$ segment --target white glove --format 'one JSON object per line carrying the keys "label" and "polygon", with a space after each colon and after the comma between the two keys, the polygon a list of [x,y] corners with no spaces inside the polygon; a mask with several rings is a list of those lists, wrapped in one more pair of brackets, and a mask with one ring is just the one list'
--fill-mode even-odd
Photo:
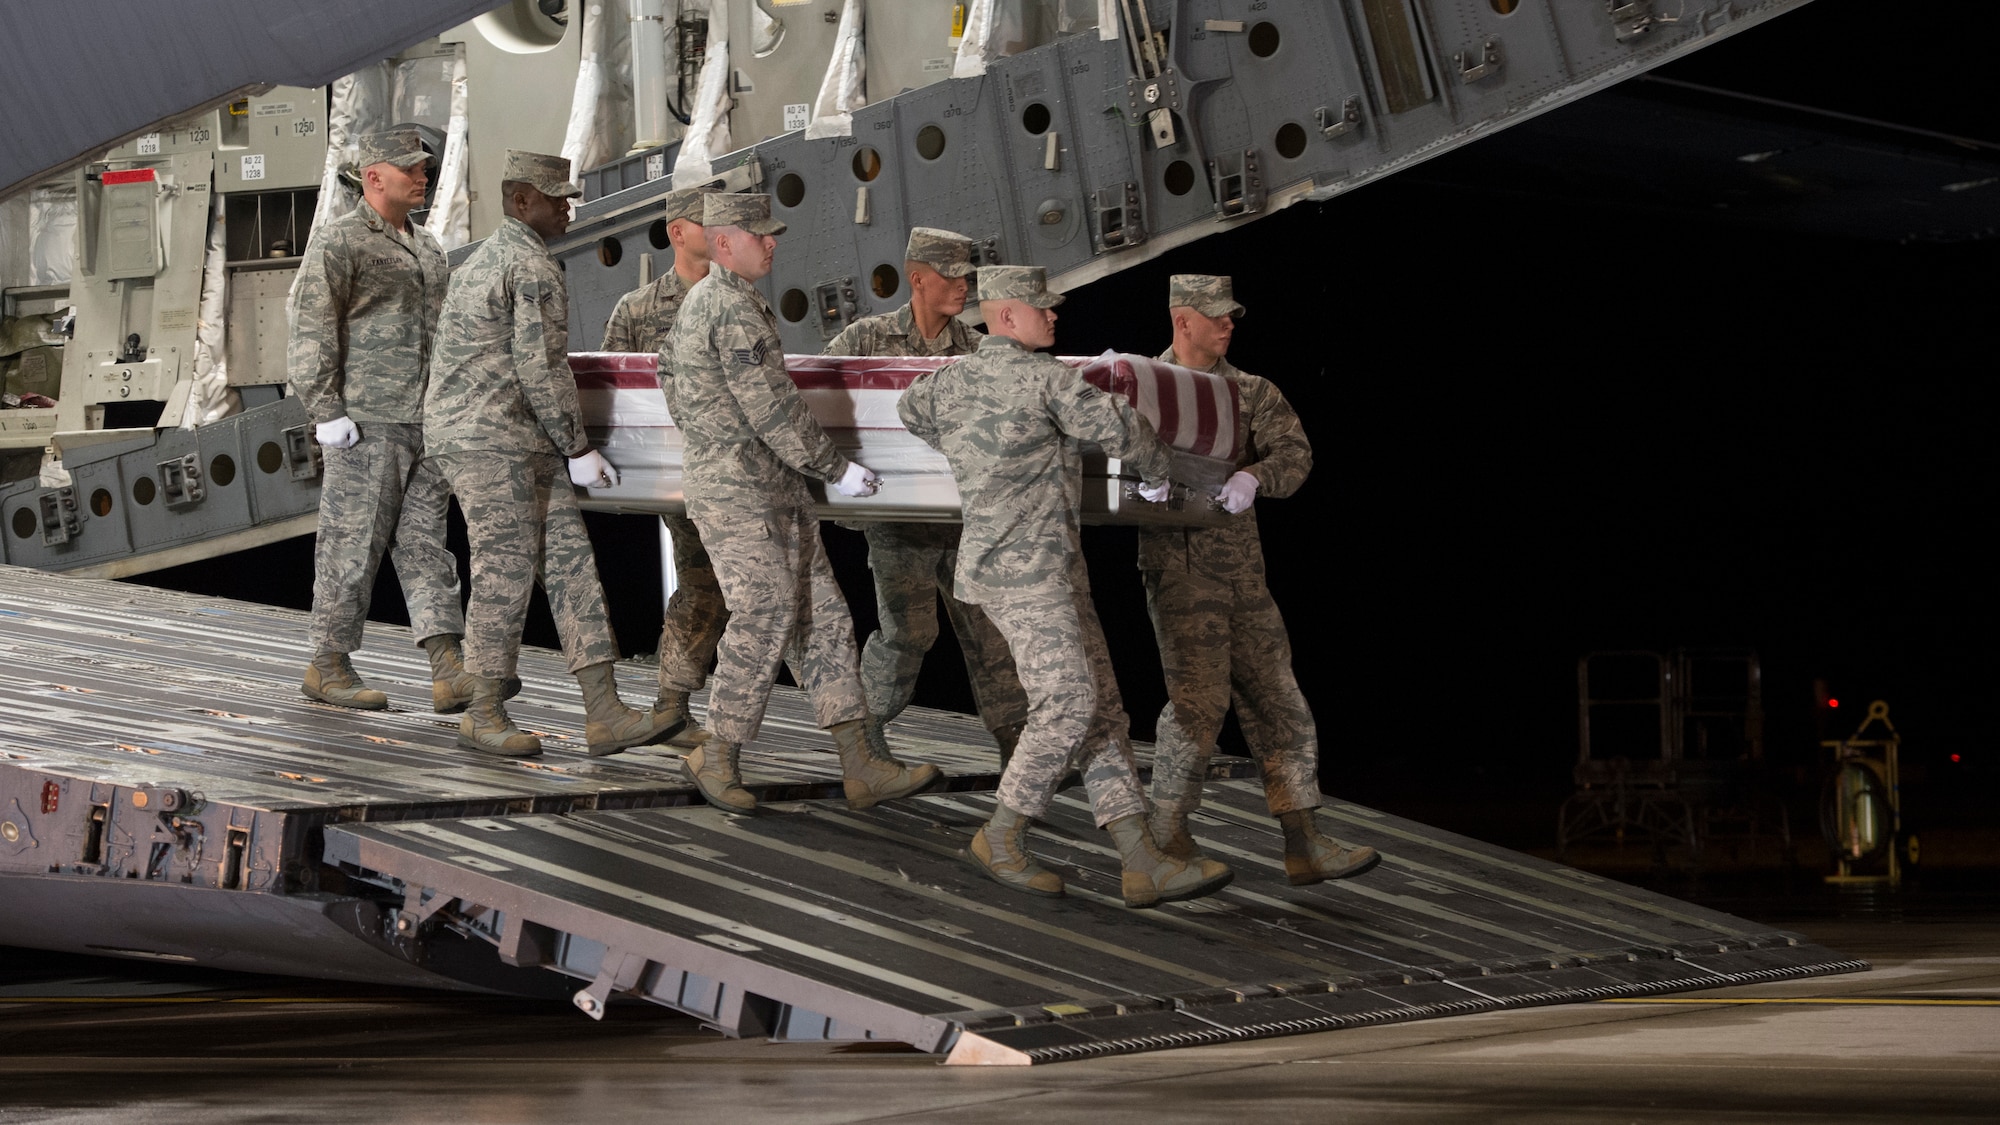
{"label": "white glove", "polygon": [[1153,503],[1162,503],[1166,501],[1171,493],[1172,485],[1171,480],[1163,479],[1155,485],[1147,485],[1142,483],[1138,490],[1138,494],[1147,501]]}
{"label": "white glove", "polygon": [[612,465],[597,450],[592,450],[568,460],[568,472],[573,485],[584,488],[617,486],[620,478],[618,470]]}
{"label": "white glove", "polygon": [[1232,475],[1218,491],[1215,498],[1230,515],[1239,514],[1249,508],[1255,500],[1259,485],[1258,478],[1246,472],[1238,471]]}
{"label": "white glove", "polygon": [[328,422],[315,424],[315,438],[318,444],[326,448],[344,449],[349,448],[357,443],[359,436],[357,427],[346,415]]}
{"label": "white glove", "polygon": [[881,485],[880,478],[870,470],[858,463],[850,462],[841,479],[833,485],[839,493],[848,497],[862,497],[874,495]]}

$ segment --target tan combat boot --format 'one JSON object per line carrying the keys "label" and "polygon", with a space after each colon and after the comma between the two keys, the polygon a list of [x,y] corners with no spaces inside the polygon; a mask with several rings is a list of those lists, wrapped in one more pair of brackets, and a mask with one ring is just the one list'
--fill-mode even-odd
{"label": "tan combat boot", "polygon": [[1114,839],[1122,860],[1122,891],[1125,905],[1134,908],[1146,908],[1162,903],[1201,897],[1222,889],[1233,879],[1233,871],[1219,862],[1198,856],[1184,861],[1167,856],[1156,847],[1143,815],[1131,814],[1104,826]]}
{"label": "tan combat boot", "polygon": [[[420,641],[430,661],[433,678],[433,711],[442,714],[455,714],[463,711],[471,702],[473,691],[473,677],[464,665],[459,634],[435,634]],[[522,681],[516,676],[510,676],[504,682],[501,697],[503,701],[515,697],[522,689]]]}
{"label": "tan combat boot", "polygon": [[1030,819],[1002,803],[997,802],[994,814],[973,836],[968,851],[976,865],[994,880],[1013,888],[1045,897],[1062,897],[1065,884],[1059,875],[1038,865],[1025,849],[1024,838]]}
{"label": "tan combat boot", "polygon": [[1307,885],[1360,874],[1375,866],[1381,858],[1376,849],[1366,846],[1349,846],[1318,832],[1313,809],[1305,809],[1282,814],[1278,818],[1285,837],[1285,864],[1289,882],[1294,885]]}
{"label": "tan combat boot", "polygon": [[586,738],[590,755],[594,757],[613,754],[633,746],[664,742],[685,726],[685,718],[656,711],[638,711],[625,706],[618,696],[611,662],[603,662],[577,670],[574,674],[581,686],[586,708]]}
{"label": "tan combat boot", "polygon": [[870,718],[840,722],[830,729],[842,767],[845,794],[851,809],[866,809],[882,801],[895,799],[921,792],[941,780],[943,776],[936,766],[927,763],[912,767],[904,765],[889,752],[878,722]]}
{"label": "tan combat boot", "polygon": [[462,717],[458,745],[462,748],[504,757],[531,757],[539,755],[542,747],[539,739],[515,726],[502,706],[501,698],[504,685],[502,681],[474,676],[473,680],[473,695]]}
{"label": "tan combat boot", "polygon": [[1012,758],[1021,735],[1025,727],[1025,723],[1010,723],[994,728],[991,733],[998,747],[1000,762],[1000,772],[1004,774]]}
{"label": "tan combat boot", "polygon": [[1152,837],[1160,851],[1171,858],[1185,861],[1198,857],[1200,852],[1188,829],[1185,811],[1173,808],[1161,803],[1154,803],[1148,821],[1148,827]]}
{"label": "tan combat boot", "polygon": [[757,799],[742,786],[739,763],[740,745],[710,737],[688,752],[683,759],[683,769],[698,788],[705,801],[726,812],[751,813],[757,809]]}
{"label": "tan combat boot", "polygon": [[692,715],[689,705],[689,692],[662,687],[653,707],[654,711],[679,718],[684,724],[678,733],[666,741],[668,745],[689,749],[697,747],[710,738],[710,732],[698,724]]}
{"label": "tan combat boot", "polygon": [[301,691],[309,698],[342,707],[366,710],[384,710],[389,705],[384,692],[366,687],[355,673],[347,653],[321,652],[314,657],[305,674]]}

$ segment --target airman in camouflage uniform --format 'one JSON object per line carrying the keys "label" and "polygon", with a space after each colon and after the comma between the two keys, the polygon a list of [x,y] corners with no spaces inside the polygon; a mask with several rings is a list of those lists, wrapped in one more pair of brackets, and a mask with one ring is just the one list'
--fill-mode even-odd
{"label": "airman in camouflage uniform", "polygon": [[670,402],[683,433],[685,505],[709,549],[730,614],[720,645],[707,716],[712,738],[688,753],[685,767],[707,800],[728,811],[748,812],[756,801],[741,785],[738,759],[742,745],[757,737],[780,660],[787,662],[811,698],[819,725],[830,730],[840,756],[848,801],[857,809],[922,790],[941,777],[934,766],[905,767],[891,756],[861,692],[849,610],[823,550],[807,477],[819,478],[849,496],[870,495],[880,482],[864,467],[846,460],[811,416],[787,373],[774,315],[754,283],[768,274],[783,223],[769,218],[769,196],[710,194],[704,203],[704,226],[713,257],[710,272],[689,293],[662,354],[672,366]]}
{"label": "airman in camouflage uniform", "polygon": [[1294,677],[1286,628],[1266,583],[1254,502],[1258,495],[1289,497],[1303,484],[1312,466],[1312,451],[1296,413],[1271,381],[1238,370],[1224,358],[1243,306],[1234,299],[1230,277],[1175,274],[1169,284],[1175,343],[1160,359],[1218,374],[1236,386],[1240,402],[1237,470],[1216,496],[1230,518],[1224,527],[1148,527],[1139,531],[1139,557],[1170,699],[1159,718],[1152,794],[1154,835],[1171,854],[1194,854],[1186,816],[1198,807],[1210,757],[1232,698],[1249,748],[1260,764],[1270,812],[1278,818],[1286,836],[1286,866],[1290,883],[1305,884],[1357,874],[1377,862],[1375,849],[1342,845],[1318,833],[1312,810],[1320,804],[1315,721]]}
{"label": "airman in camouflage uniform", "polygon": [[997,791],[995,814],[974,837],[968,852],[982,870],[1005,885],[1041,895],[1061,895],[1064,883],[1026,854],[1022,838],[1029,820],[1044,814],[1062,777],[1074,765],[1081,767],[1097,823],[1111,832],[1122,856],[1124,901],[1138,907],[1210,893],[1229,882],[1230,869],[1211,860],[1167,858],[1150,838],[1122,711],[1107,706],[1115,679],[1091,599],[1080,539],[1081,441],[1093,441],[1150,480],[1163,485],[1170,464],[1168,450],[1130,405],[1089,385],[1077,371],[1035,350],[1053,344],[1056,296],[1048,292],[1041,267],[999,266],[979,269],[979,293],[989,332],[973,354],[913,383],[899,401],[899,414],[910,432],[947,455],[964,509],[954,591],[961,600],[981,606],[1009,644],[1029,701],[1029,718]]}
{"label": "airman in camouflage uniform", "polygon": [[[960,534],[958,524],[872,522],[859,525],[868,543],[881,626],[862,647],[861,674],[870,712],[886,724],[900,714],[912,700],[925,655],[938,638],[937,601],[942,599],[961,647],[978,710],[1001,750],[1003,770],[1026,720],[1027,702],[1005,642],[979,608],[960,601],[951,593]],[[962,311],[973,266],[971,238],[935,228],[913,228],[906,247],[906,275],[914,298],[893,312],[860,319],[839,333],[824,349],[824,354],[842,356],[963,356],[975,349],[980,334],[954,318]]]}
{"label": "airman in camouflage uniform", "polygon": [[[696,527],[684,514],[662,514],[672,544],[676,586],[666,605],[658,648],[659,697],[654,707],[688,717],[688,696],[703,687],[728,615],[714,569]],[[664,202],[663,219],[674,253],[672,268],[652,282],[621,297],[607,322],[602,348],[606,352],[661,352],[690,288],[708,274],[708,246],[701,226],[704,189],[690,188],[670,192]],[[689,718],[687,726],[670,742],[690,748],[707,737]],[[663,355],[659,369],[663,392],[671,398],[671,371]]]}
{"label": "airman in camouflage uniform", "polygon": [[311,632],[315,654],[302,688],[310,698],[347,707],[378,710],[387,706],[385,693],[363,686],[347,657],[360,646],[376,577],[385,549],[392,555],[416,637],[430,655],[434,673],[433,706],[438,712],[460,712],[470,700],[470,678],[464,673],[458,642],[463,626],[456,561],[444,544],[449,486],[425,456],[422,409],[425,375],[449,271],[440,246],[427,231],[406,221],[411,208],[422,206],[430,157],[411,128],[365,135],[359,141],[364,200],[349,213],[323,225],[309,242],[289,298],[288,379],[314,421],[324,457]]}
{"label": "airman in camouflage uniform", "polygon": [[673,253],[672,268],[651,282],[622,296],[606,323],[602,351],[624,353],[657,352],[671,329],[689,290],[706,274],[709,265],[708,248],[702,225],[705,188],[688,188],[670,192],[663,201],[662,218]]}
{"label": "airman in camouflage uniform", "polygon": [[539,580],[548,595],[569,668],[582,685],[586,706],[586,737],[593,756],[671,737],[679,728],[670,715],[632,711],[619,701],[611,667],[618,656],[590,543],[570,485],[609,485],[617,472],[589,445],[567,356],[567,295],[563,275],[544,242],[567,230],[570,198],[580,195],[565,158],[510,150],[501,187],[506,218],[454,273],[445,302],[424,414],[432,448],[461,501],[471,546],[472,588],[465,649],[476,690],[458,741],[465,748],[509,756],[538,754],[540,741],[512,724],[501,707],[501,682],[513,674],[532,587]]}

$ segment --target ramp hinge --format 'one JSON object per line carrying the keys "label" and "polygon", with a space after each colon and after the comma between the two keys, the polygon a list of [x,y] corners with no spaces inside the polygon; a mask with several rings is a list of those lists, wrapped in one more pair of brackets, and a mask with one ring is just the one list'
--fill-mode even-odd
{"label": "ramp hinge", "polygon": [[1181,109],[1182,97],[1177,76],[1174,70],[1167,68],[1154,78],[1130,77],[1127,81],[1127,109],[1131,120],[1135,121],[1142,117],[1146,120],[1149,134],[1156,148],[1167,148],[1176,144],[1177,138],[1173,123],[1173,114]]}
{"label": "ramp hinge", "polygon": [[583,1012],[596,1020],[602,1020],[610,995],[615,992],[629,991],[637,984],[649,964],[647,959],[638,955],[607,950],[602,961],[600,972],[590,985],[573,995],[573,1003]]}
{"label": "ramp hinge", "polygon": [[1095,223],[1094,236],[1099,250],[1123,249],[1138,245],[1146,239],[1137,184],[1128,182],[1099,189],[1094,196]]}
{"label": "ramp hinge", "polygon": [[408,937],[413,936],[437,914],[459,903],[459,898],[435,891],[427,901],[423,896],[428,888],[413,885],[406,888],[404,905],[393,924],[397,935]]}
{"label": "ramp hinge", "polygon": [[1361,122],[1360,101],[1358,95],[1346,98],[1337,114],[1331,107],[1322,106],[1315,109],[1315,118],[1322,131],[1324,138],[1330,140],[1358,131]]}
{"label": "ramp hinge", "polygon": [[39,500],[41,537],[44,547],[62,546],[80,535],[83,516],[77,505],[74,489],[69,486],[41,493]]}
{"label": "ramp hinge", "polygon": [[1606,9],[1613,23],[1614,39],[1619,42],[1626,42],[1644,35],[1653,23],[1651,0],[1606,0]]}
{"label": "ramp hinge", "polygon": [[1240,152],[1223,153],[1208,162],[1218,217],[1224,219],[1256,213],[1262,209],[1265,197],[1257,149],[1247,149]]}
{"label": "ramp hinge", "polygon": [[158,463],[157,469],[163,501],[167,507],[177,509],[191,508],[206,499],[199,453],[190,453]]}
{"label": "ramp hinge", "polygon": [[1468,84],[1483,80],[1497,73],[1502,68],[1502,54],[1498,39],[1486,39],[1483,44],[1477,62],[1467,63],[1468,52],[1458,52],[1453,55],[1454,65],[1462,82]]}
{"label": "ramp hinge", "polygon": [[829,280],[818,284],[815,289],[822,339],[831,339],[858,315],[858,299],[854,278],[848,277]]}

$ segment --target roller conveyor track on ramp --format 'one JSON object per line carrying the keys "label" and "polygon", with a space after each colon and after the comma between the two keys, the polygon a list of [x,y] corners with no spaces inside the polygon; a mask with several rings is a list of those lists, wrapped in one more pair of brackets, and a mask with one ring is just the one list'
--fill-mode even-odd
{"label": "roller conveyor track on ramp", "polygon": [[990,794],[941,794],[856,812],[831,803],[796,802],[745,819],[693,807],[340,826],[327,831],[326,858],[356,877],[402,888],[405,926],[446,925],[487,938],[509,964],[546,967],[590,983],[574,996],[580,1009],[601,1018],[613,996],[635,996],[698,1016],[730,1035],[903,1041],[961,1064],[1027,1064],[1525,1006],[1704,988],[1865,969],[1867,965],[1765,927],[1347,803],[1320,811],[1326,829],[1384,852],[1384,863],[1358,878],[1303,888],[1287,885],[1280,860],[1282,843],[1254,782],[1213,783],[1196,831],[1207,850],[1237,868],[1236,882],[1215,897],[1138,912],[1121,905],[1116,857],[1077,793],[1065,794],[1029,838],[1035,853],[1069,882],[1067,897],[1043,900],[996,886],[966,861],[961,848],[993,807]]}

